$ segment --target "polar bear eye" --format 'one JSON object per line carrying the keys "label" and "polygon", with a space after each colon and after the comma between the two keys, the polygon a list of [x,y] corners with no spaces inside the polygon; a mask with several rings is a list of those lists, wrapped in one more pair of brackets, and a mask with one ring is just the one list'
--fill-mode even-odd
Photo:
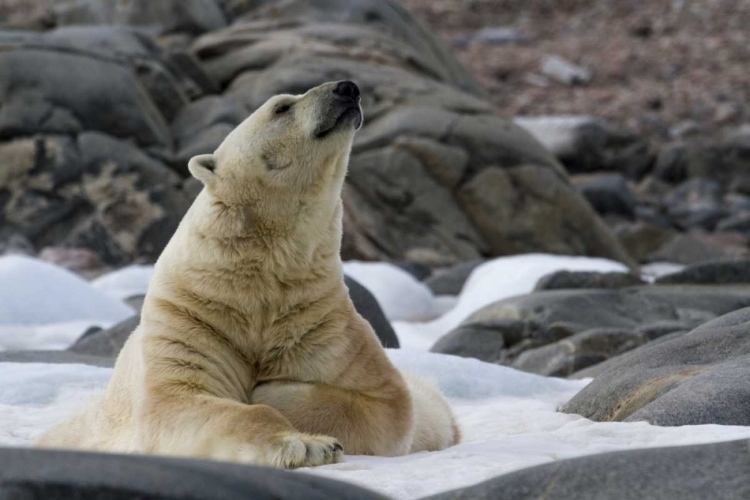
{"label": "polar bear eye", "polygon": [[276,107],[274,111],[276,115],[279,115],[284,113],[290,110],[292,106],[290,105],[292,104],[281,104]]}

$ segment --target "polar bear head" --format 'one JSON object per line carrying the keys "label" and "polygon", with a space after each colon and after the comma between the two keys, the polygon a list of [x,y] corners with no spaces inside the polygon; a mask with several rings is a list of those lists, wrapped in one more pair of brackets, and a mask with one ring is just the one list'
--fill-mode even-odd
{"label": "polar bear head", "polygon": [[323,84],[301,95],[278,95],[270,99],[231,132],[213,154],[204,154],[192,158],[188,164],[190,173],[205,185],[204,191],[215,203],[229,208],[240,209],[257,222],[279,225],[286,220],[303,218],[311,212],[333,207],[339,199],[354,134],[361,125],[363,118],[358,87],[351,80]]}

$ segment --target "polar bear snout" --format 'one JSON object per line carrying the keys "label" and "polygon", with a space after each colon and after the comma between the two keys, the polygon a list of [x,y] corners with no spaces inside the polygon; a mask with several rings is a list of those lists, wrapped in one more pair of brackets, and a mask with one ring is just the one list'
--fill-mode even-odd
{"label": "polar bear snout", "polygon": [[345,99],[352,99],[350,100],[358,101],[360,97],[360,91],[358,86],[354,82],[346,80],[348,81],[342,81],[337,83],[335,89],[334,87],[333,93],[340,98]]}
{"label": "polar bear snout", "polygon": [[332,82],[321,87],[332,90],[322,100],[322,106],[319,123],[315,131],[315,138],[320,139],[327,136],[334,130],[346,127],[352,127],[357,131],[363,124],[363,115],[360,103],[360,89],[353,81],[346,81]]}

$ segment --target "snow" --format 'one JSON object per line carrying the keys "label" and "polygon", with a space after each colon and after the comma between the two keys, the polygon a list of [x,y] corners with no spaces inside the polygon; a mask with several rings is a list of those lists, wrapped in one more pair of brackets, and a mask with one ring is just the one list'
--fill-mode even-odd
{"label": "snow", "polygon": [[[474,360],[423,352],[388,350],[389,357],[399,369],[434,380],[449,399],[463,433],[463,443],[446,450],[391,458],[383,457],[348,456],[344,463],[300,471],[355,483],[397,499],[414,499],[447,490],[470,485],[514,470],[555,460],[595,453],[627,449],[661,446],[695,444],[750,437],[750,428],[713,425],[676,427],[658,427],[643,423],[596,423],[575,415],[560,414],[556,410],[589,382],[548,378]],[[60,365],[0,363],[0,446],[27,446],[42,432],[81,407],[87,399],[104,388],[112,369],[73,364]]]}
{"label": "snow", "polygon": [[[539,254],[526,254],[494,259],[479,266],[474,270],[465,284],[455,306],[437,319],[429,322],[394,321],[393,325],[399,339],[401,347],[405,349],[428,350],[438,339],[458,326],[473,313],[485,306],[497,301],[531,292],[539,279],[546,275],[560,270],[608,272],[627,272],[629,268],[618,262],[601,258],[580,257]],[[388,290],[388,295],[384,299],[393,299],[403,295],[403,291],[394,286]]]}
{"label": "snow", "polygon": [[143,265],[131,265],[101,276],[90,283],[93,287],[111,296],[122,300],[139,295],[145,295],[150,281],[154,272],[153,266]]}
{"label": "snow", "polygon": [[[541,276],[559,270],[626,271],[621,264],[603,259],[541,255],[527,255],[495,259],[475,269],[459,297],[434,297],[429,290],[403,270],[388,264],[345,263],[346,272],[372,291],[394,323],[405,349],[387,351],[390,358],[400,370],[433,380],[448,398],[463,433],[463,442],[443,451],[396,457],[347,456],[344,463],[299,471],[355,483],[397,499],[414,499],[447,490],[467,486],[517,469],[571,457],[625,449],[706,443],[750,437],[750,427],[712,425],[657,428],[646,423],[600,423],[555,411],[585,386],[589,380],[567,380],[539,376],[480,361],[425,352],[434,341],[479,308],[498,300],[529,292]],[[102,277],[90,284],[62,269],[34,259],[17,256],[0,257],[0,280],[7,285],[0,290],[0,349],[60,349],[68,346],[91,324],[105,325],[127,318],[133,313],[120,299],[145,292],[153,269],[147,266],[133,266]],[[42,432],[81,408],[90,397],[104,389],[113,370],[77,364],[0,363],[0,446],[29,446]],[[647,271],[653,276],[671,268],[663,265]],[[443,312],[437,320],[423,321]]]}
{"label": "snow", "polygon": [[105,327],[132,316],[135,312],[124,303],[97,290],[84,280],[68,271],[37,259],[18,255],[0,256],[0,283],[4,284],[0,289],[0,350],[19,349],[60,349],[68,346],[84,333],[87,328],[94,325]]}
{"label": "snow", "polygon": [[407,272],[400,268],[391,264],[379,262],[366,262],[350,261],[343,264],[344,272],[369,290],[378,301],[386,317],[391,321],[402,320],[409,320],[422,321],[434,318],[436,314],[436,306],[434,296],[430,289]]}

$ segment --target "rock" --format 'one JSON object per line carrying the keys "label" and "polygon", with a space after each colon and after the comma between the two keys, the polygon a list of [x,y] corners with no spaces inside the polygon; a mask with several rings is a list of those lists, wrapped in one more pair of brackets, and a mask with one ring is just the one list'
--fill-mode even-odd
{"label": "rock", "polygon": [[741,211],[722,220],[717,224],[716,229],[717,231],[728,232],[738,232],[746,234],[750,233],[750,211]]}
{"label": "rock", "polygon": [[384,347],[399,348],[399,342],[397,337],[375,297],[363,286],[349,276],[345,276],[345,282],[349,290],[350,297],[358,313],[364,317],[371,325]]}
{"label": "rock", "polygon": [[233,500],[251,498],[259,500],[286,500],[339,498],[343,500],[385,500],[383,497],[356,486],[312,475],[277,469],[191,459],[75,452],[52,450],[4,448],[0,452],[0,461],[3,465],[0,475],[0,498],[49,499],[94,498],[101,500],[121,500],[127,498],[145,498],[157,500],[173,500],[181,498],[200,500],[218,499]]}
{"label": "rock", "polygon": [[154,103],[140,87],[129,68],[107,60],[56,50],[26,48],[0,52],[0,139],[44,133],[73,135],[86,130],[98,130],[114,137],[131,138],[142,147],[168,148],[171,140],[169,129]]}
{"label": "rock", "polygon": [[[418,261],[434,268],[491,256],[533,251],[604,256],[628,262],[629,256],[570,184],[558,162],[532,136],[503,118],[466,77],[465,70],[457,71],[445,50],[424,34],[394,2],[305,2],[293,0],[272,12],[272,5],[243,7],[242,20],[252,20],[198,38],[191,49],[204,67],[229,89],[222,98],[230,96],[252,109],[277,93],[298,93],[328,79],[354,78],[362,90],[365,126],[356,136],[344,193],[345,213],[342,256],[350,260]],[[569,227],[570,220],[580,221],[587,229]],[[499,217],[495,205],[505,205]],[[490,177],[491,186],[481,190]],[[347,25],[331,24],[334,19]],[[216,140],[212,134],[205,144]]]}
{"label": "rock", "polygon": [[595,175],[575,176],[571,179],[573,183],[599,214],[616,214],[631,218],[634,216],[638,201],[622,175],[618,174],[599,174]]}
{"label": "rock", "polygon": [[474,261],[464,262],[451,267],[437,271],[430,277],[425,280],[425,284],[430,288],[435,295],[459,295],[466,281],[474,270],[485,261],[483,260],[472,260]]}
{"label": "rock", "polygon": [[730,500],[739,500],[750,497],[750,476],[746,473],[750,465],[749,440],[729,442],[631,450],[560,460],[499,476],[476,485],[431,496],[424,500],[459,500],[500,498],[511,500],[594,500],[600,499],[617,500],[644,499],[675,500],[701,500],[712,498]]}
{"label": "rock", "polygon": [[77,273],[102,269],[103,264],[98,255],[89,249],[85,248],[46,247],[39,253],[38,258]]}
{"label": "rock", "polygon": [[[131,333],[136,329],[140,322],[140,314],[143,298],[139,296],[127,302],[140,313],[107,329],[85,334],[74,343],[67,351],[83,355],[114,358],[118,355]],[[393,348],[399,348],[398,338],[375,298],[370,292],[352,278],[346,276],[345,280],[351,298],[358,313],[364,317],[371,325],[384,347]]]}
{"label": "rock", "polygon": [[506,346],[505,338],[508,337],[509,342],[516,342],[523,337],[525,326],[523,322],[511,320],[499,320],[483,323],[477,323],[458,327],[439,339],[429,351],[433,352],[473,358],[488,362],[495,362],[501,359],[502,351]]}
{"label": "rock", "polygon": [[559,271],[543,277],[537,282],[534,291],[566,289],[616,289],[645,284],[641,278],[633,274],[612,272],[610,273],[605,273],[578,271]]}
{"label": "rock", "polygon": [[97,132],[85,132],[78,135],[77,141],[58,136],[22,139],[0,144],[0,152],[6,159],[6,175],[0,179],[0,186],[10,194],[2,202],[6,233],[21,233],[37,247],[60,246],[91,249],[107,264],[118,265],[139,257],[156,259],[189,206],[189,200],[179,188],[180,180],[168,167],[131,144]]}
{"label": "rock", "polygon": [[750,376],[750,338],[747,334],[750,323],[750,309],[745,308],[725,315],[702,325],[689,333],[651,345],[647,345],[608,362],[605,370],[589,385],[570,400],[562,410],[568,413],[576,413],[597,421],[647,421],[655,425],[671,426],[712,424],[731,425],[750,425],[750,391],[747,381]]}
{"label": "rock", "polygon": [[647,256],[645,260],[653,262],[669,262],[688,265],[702,262],[720,260],[737,260],[750,259],[750,252],[748,248],[749,237],[740,233],[719,232],[707,233],[700,231],[692,231],[687,233],[673,235],[657,250]]}
{"label": "rock", "polygon": [[521,353],[511,366],[518,369],[542,375],[564,377],[584,368],[598,363],[644,344],[649,340],[646,336],[626,329],[608,328],[594,328],[571,336],[567,338],[542,347],[531,349]]}
{"label": "rock", "polygon": [[691,265],[678,272],[665,275],[656,279],[656,284],[681,284],[685,283],[694,284],[750,284],[750,260],[732,261],[707,262]]}
{"label": "rock", "polygon": [[546,56],[542,62],[541,67],[541,72],[546,75],[558,81],[567,85],[586,84],[591,80],[591,75],[590,71],[580,66],[578,66],[558,56],[553,55],[551,56]]}
{"label": "rock", "polygon": [[667,214],[676,225],[682,229],[701,228],[707,230],[713,230],[718,222],[727,215],[726,211],[723,205],[721,185],[716,181],[697,179],[690,179],[680,185],[664,199]]}
{"label": "rock", "polygon": [[75,24],[118,24],[148,26],[158,26],[159,32],[185,31],[190,33],[197,34],[218,29],[225,26],[227,22],[220,8],[215,0],[160,0],[156,2],[144,0],[56,0],[51,5],[56,22],[60,25]]}
{"label": "rock", "polygon": [[432,275],[432,269],[428,266],[420,262],[403,261],[405,262],[400,262],[394,264],[410,274],[419,281],[423,281],[428,278]]}
{"label": "rock", "polygon": [[69,352],[83,355],[110,358],[116,358],[120,351],[131,334],[137,327],[140,323],[140,312],[139,314],[123,321],[107,329],[93,332],[87,332],[70,347],[68,349]]}
{"label": "rock", "polygon": [[[586,355],[600,349],[599,361],[624,349],[637,346],[641,340],[648,340],[682,329],[689,329],[727,313],[750,306],[750,289],[702,286],[697,287],[664,285],[658,287],[648,286],[625,288],[617,290],[592,289],[543,291],[502,300],[481,309],[468,318],[456,329],[439,340],[432,349],[436,352],[480,357],[485,361],[512,365],[524,352],[561,341],[557,347],[540,352],[538,367],[560,354],[559,360],[553,359],[556,369],[569,373],[597,360]],[[596,329],[616,329],[618,334],[608,338],[606,330],[600,337],[606,340],[603,348],[596,344],[597,332],[584,335],[578,340],[572,336]],[[581,346],[568,346],[565,342],[572,338]],[[579,360],[564,356],[582,354]],[[529,361],[528,367],[537,366]]]}
{"label": "rock", "polygon": [[114,366],[114,359],[108,357],[65,351],[44,350],[46,351],[8,351],[0,352],[0,363],[40,363],[63,364],[83,364],[104,367],[110,367]]}

